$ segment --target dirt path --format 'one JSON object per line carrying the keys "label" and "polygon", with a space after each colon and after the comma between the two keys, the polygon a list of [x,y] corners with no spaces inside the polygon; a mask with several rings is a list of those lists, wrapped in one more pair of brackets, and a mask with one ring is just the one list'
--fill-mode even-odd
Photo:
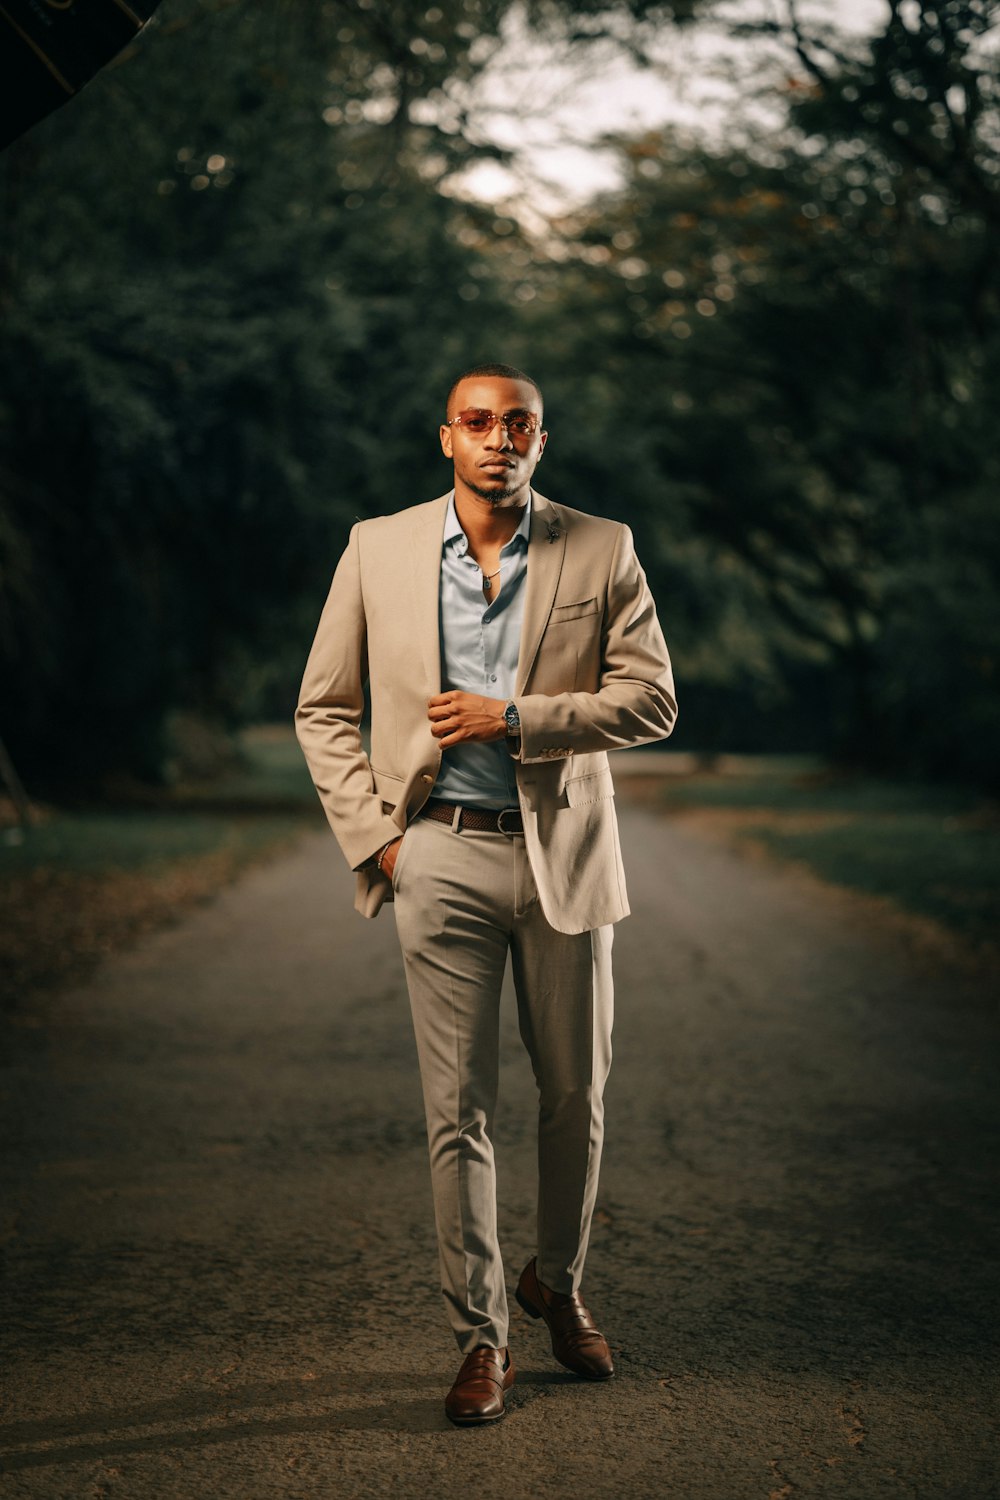
{"label": "dirt path", "polygon": [[[970,980],[923,972],[899,935],[879,932],[860,909],[636,807],[624,810],[623,831],[635,916],[617,930],[618,1015],[601,1204],[588,1271],[588,1294],[616,1349],[620,1378],[592,1389],[554,1367],[544,1336],[518,1312],[511,1338],[520,1373],[506,1422],[477,1432],[451,1429],[440,1404],[458,1361],[439,1304],[416,1064],[391,914],[367,924],[350,911],[350,879],[325,833],[107,967],[96,981],[21,1019],[5,1034],[4,1301],[6,1391],[0,1437],[3,1497],[209,1497],[214,1500],[351,1497],[445,1500],[468,1496],[795,1500],[799,1496],[985,1498],[996,1494],[996,1163],[1000,1154],[996,1009]],[[508,1006],[499,1139],[502,1235],[511,1279],[533,1249],[532,1083]]]}

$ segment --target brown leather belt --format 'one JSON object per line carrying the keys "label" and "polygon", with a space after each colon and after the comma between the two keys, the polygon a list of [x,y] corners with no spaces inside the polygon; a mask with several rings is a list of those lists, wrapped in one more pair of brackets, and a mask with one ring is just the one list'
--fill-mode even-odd
{"label": "brown leather belt", "polygon": [[480,831],[499,832],[510,835],[523,833],[522,815],[520,808],[491,809],[458,805],[431,798],[424,806],[419,815],[450,824],[454,822],[457,809],[459,816],[457,827]]}

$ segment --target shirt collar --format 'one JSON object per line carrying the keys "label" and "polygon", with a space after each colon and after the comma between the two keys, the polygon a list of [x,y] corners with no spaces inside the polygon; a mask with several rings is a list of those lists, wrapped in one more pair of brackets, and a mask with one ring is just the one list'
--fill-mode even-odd
{"label": "shirt collar", "polygon": [[[455,502],[455,494],[454,489],[450,494],[443,535],[443,545],[447,546],[449,542],[457,541],[456,552],[461,556],[468,551],[468,542],[458,517]],[[518,537],[522,538],[524,545],[527,546],[529,539],[532,504],[532,496],[529,489],[529,498],[523,509],[520,522],[510,541],[505,546],[511,545]]]}

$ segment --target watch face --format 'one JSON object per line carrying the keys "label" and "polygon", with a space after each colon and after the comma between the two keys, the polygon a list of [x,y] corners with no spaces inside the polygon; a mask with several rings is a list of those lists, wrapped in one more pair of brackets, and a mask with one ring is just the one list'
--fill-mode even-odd
{"label": "watch face", "polygon": [[504,711],[504,717],[508,730],[513,732],[519,730],[520,724],[518,710],[514,704],[508,704]]}

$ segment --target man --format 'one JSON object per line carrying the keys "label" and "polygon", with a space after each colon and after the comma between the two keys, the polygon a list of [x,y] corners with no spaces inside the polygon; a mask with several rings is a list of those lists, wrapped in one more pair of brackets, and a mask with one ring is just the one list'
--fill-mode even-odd
{"label": "man", "polygon": [[[537,1252],[516,1287],[521,1307],[549,1325],[555,1358],[586,1379],[612,1376],[611,1353],[580,1296],[603,1141],[603,1090],[611,1060],[611,925],[628,914],[607,750],[665,738],[677,715],[668,655],[628,527],[552,503],[529,486],[545,447],[541,392],[528,375],[500,364],[479,366],[459,378],[449,395],[440,444],[454,468],[454,490],[434,501],[356,524],[336,572],[304,676],[296,729],[328,819],[357,880],[357,909],[371,917],[392,898],[405,965],[424,1094],[443,1291],[453,1329],[465,1359],[444,1405],[453,1423],[471,1425],[500,1419],[515,1370],[507,1348],[508,1310],[497,1232],[492,1126],[497,1089],[499,995],[509,950],[522,1034],[539,1088]],[[366,676],[371,693],[371,753],[366,756],[359,731]]]}

